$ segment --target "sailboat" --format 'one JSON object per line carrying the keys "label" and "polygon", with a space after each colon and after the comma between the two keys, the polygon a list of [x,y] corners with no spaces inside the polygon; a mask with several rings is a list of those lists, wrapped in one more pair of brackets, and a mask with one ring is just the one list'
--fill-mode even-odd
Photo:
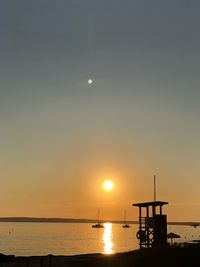
{"label": "sailboat", "polygon": [[98,209],[98,219],[97,224],[92,225],[92,228],[104,228],[104,226],[100,223],[99,218],[99,207]]}
{"label": "sailboat", "polygon": [[130,228],[130,226],[131,225],[127,224],[126,219],[126,211],[125,209],[124,216],[125,218],[124,223],[122,227],[125,228]]}

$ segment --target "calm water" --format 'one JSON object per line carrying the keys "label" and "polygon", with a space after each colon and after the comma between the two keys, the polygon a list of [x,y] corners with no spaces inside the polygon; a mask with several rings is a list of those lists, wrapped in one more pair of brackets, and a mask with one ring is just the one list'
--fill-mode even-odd
{"label": "calm water", "polygon": [[[119,224],[113,224],[107,223],[104,228],[98,229],[91,228],[91,224],[86,224],[54,223],[0,223],[0,253],[19,255],[23,256],[52,254],[57,255],[70,255],[90,253],[105,253],[107,254],[132,250],[138,248],[138,241],[136,238],[137,225],[132,225],[130,229],[125,229]],[[177,241],[186,241],[194,239],[199,239],[200,232],[200,228],[195,228],[188,226],[168,226],[168,232],[174,232],[181,235],[181,239],[177,239]]]}

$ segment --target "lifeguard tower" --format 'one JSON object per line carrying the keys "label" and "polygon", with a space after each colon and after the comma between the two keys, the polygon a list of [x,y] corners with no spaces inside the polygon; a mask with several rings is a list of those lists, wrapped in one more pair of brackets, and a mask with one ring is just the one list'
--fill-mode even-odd
{"label": "lifeguard tower", "polygon": [[163,205],[169,204],[167,202],[159,201],[152,201],[154,202],[150,202],[138,203],[132,205],[135,206],[139,208],[139,229],[136,236],[139,240],[140,249],[141,248],[160,247],[168,245],[167,244],[167,216],[162,214],[162,209]]}
{"label": "lifeguard tower", "polygon": [[168,245],[167,244],[167,216],[162,214],[162,207],[167,204],[168,204],[168,202],[158,201],[156,201],[156,177],[154,174],[154,201],[150,202],[146,202],[133,204],[133,206],[135,206],[139,208],[139,229],[136,235],[136,236],[139,240],[140,249],[141,248],[160,247]]}

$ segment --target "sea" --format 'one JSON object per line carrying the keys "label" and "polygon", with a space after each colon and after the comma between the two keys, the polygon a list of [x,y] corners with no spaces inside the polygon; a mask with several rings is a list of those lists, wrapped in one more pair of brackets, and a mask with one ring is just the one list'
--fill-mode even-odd
{"label": "sea", "polygon": [[[92,224],[88,223],[44,223],[0,222],[0,253],[18,256],[47,255],[51,254],[56,255],[74,255],[96,253],[100,253],[109,254],[134,250],[140,248],[136,237],[136,233],[138,230],[138,224],[131,224],[129,228],[123,228],[121,224],[104,223],[104,228],[92,228]],[[200,227],[195,228],[190,226],[176,225],[168,225],[168,233],[173,232],[181,236],[180,238],[175,240],[177,242],[188,242],[188,241],[200,239]]]}

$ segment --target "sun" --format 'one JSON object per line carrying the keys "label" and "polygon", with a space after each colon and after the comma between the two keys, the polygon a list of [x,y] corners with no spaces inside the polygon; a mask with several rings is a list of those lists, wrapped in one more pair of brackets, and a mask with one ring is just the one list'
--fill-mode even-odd
{"label": "sun", "polygon": [[109,180],[105,180],[103,183],[103,189],[108,192],[112,191],[114,187],[114,185],[113,181]]}

